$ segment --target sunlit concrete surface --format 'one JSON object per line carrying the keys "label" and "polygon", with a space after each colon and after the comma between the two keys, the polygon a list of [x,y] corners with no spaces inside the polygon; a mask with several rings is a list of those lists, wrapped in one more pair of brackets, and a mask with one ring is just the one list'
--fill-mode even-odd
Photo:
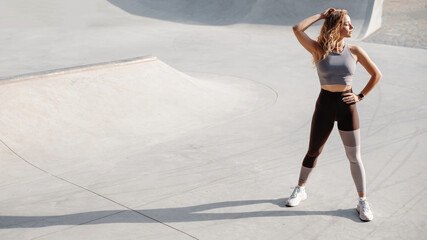
{"label": "sunlit concrete surface", "polygon": [[[373,1],[279,1],[243,0],[239,1],[175,0],[165,4],[155,0],[112,1],[29,1],[0,2],[5,14],[1,14],[0,100],[0,239],[422,239],[427,232],[426,214],[421,200],[426,199],[425,146],[427,127],[426,87],[427,51],[423,49],[392,46],[361,41],[372,18]],[[363,47],[384,74],[381,82],[358,106],[361,121],[362,155],[367,174],[369,200],[373,207],[375,219],[368,223],[360,222],[356,212],[357,197],[342,143],[335,126],[307,186],[308,199],[298,207],[288,208],[283,205],[297,180],[302,159],[307,151],[311,117],[320,87],[310,56],[297,42],[290,27],[299,20],[330,7],[347,8],[358,33],[349,42]],[[364,87],[370,77],[359,63],[353,87],[356,93]],[[309,33],[314,39],[320,27],[317,23]]]}
{"label": "sunlit concrete surface", "polygon": [[427,49],[427,2],[422,0],[393,0],[391,1],[385,1],[383,7],[382,27],[374,33],[363,40],[365,41],[393,45]]}

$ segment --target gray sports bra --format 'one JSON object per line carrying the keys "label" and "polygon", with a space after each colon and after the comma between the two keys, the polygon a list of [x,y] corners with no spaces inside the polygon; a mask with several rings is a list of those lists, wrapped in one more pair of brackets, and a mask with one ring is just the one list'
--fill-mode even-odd
{"label": "gray sports bra", "polygon": [[326,58],[317,62],[316,65],[319,78],[321,85],[351,85],[355,71],[357,63],[355,59],[352,55],[348,47],[347,43],[345,43],[343,51],[339,53],[334,52],[330,52]]}

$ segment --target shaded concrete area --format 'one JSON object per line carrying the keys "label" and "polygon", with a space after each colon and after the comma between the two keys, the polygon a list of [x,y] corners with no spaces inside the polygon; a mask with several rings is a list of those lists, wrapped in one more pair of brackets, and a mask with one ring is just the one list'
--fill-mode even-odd
{"label": "shaded concrete area", "polygon": [[[76,0],[72,2],[45,0],[30,5],[24,0],[17,0],[12,3],[0,2],[0,6],[6,13],[0,17],[2,26],[1,31],[2,54],[0,58],[0,80],[13,76],[44,71],[98,63],[151,55],[156,56],[168,63],[171,56],[190,50],[184,48],[212,48],[219,43],[224,45],[221,49],[236,49],[247,43],[250,32],[259,29],[268,34],[272,29],[293,26],[300,17],[323,11],[328,6],[348,9],[352,17],[352,22],[356,27],[353,34],[355,38],[362,38],[371,24],[371,9],[374,1],[359,0],[342,2],[327,0],[316,1],[260,0],[209,1],[205,0],[177,0],[165,2],[149,0],[136,0],[116,1],[98,0],[90,1]],[[319,32],[320,24],[316,24],[308,31],[314,36]],[[221,36],[229,42],[225,42],[215,36]],[[195,35],[199,40],[193,43]],[[201,41],[205,44],[194,44]],[[246,33],[242,35],[244,28]]]}
{"label": "shaded concrete area", "polygon": [[[426,234],[427,223],[421,200],[426,199],[425,150],[427,109],[423,104],[427,99],[425,72],[427,68],[427,50],[348,40],[352,44],[361,45],[385,75],[380,83],[358,106],[361,124],[362,157],[367,173],[368,200],[372,203],[375,217],[371,223],[362,223],[356,214],[357,195],[338,130],[333,130],[307,186],[308,200],[298,207],[286,208],[284,204],[297,180],[302,159],[307,151],[311,117],[320,87],[308,53],[299,45],[292,32],[291,24],[316,11],[335,6],[332,2],[320,1],[310,5],[293,19],[290,14],[286,24],[278,24],[282,13],[293,6],[273,5],[287,1],[229,1],[227,9],[220,9],[222,1],[210,1],[210,8],[202,1],[171,1],[170,9],[155,1],[45,1],[28,5],[28,1],[16,1],[7,4],[8,14],[2,15],[1,41],[4,53],[0,57],[0,172],[0,239],[331,239],[420,239]],[[368,81],[368,75],[359,63],[353,87],[358,93]],[[355,3],[342,1],[342,7],[351,10]],[[224,19],[214,19],[216,11]],[[203,14],[186,16],[198,10]],[[316,37],[316,27],[309,34]],[[257,14],[264,9],[270,14]],[[241,8],[241,15],[233,15]]]}
{"label": "shaded concrete area", "polygon": [[[109,0],[109,2],[129,13],[139,16],[175,22],[203,25],[255,24],[282,25],[292,26],[297,18],[303,14],[307,14],[312,15],[323,10],[325,5],[332,4],[337,8],[348,8],[356,22],[361,23],[360,27],[369,24],[370,17],[368,16],[372,10],[373,1],[361,1],[335,2],[326,0],[314,1],[307,0],[297,1],[280,0],[276,1],[244,0],[218,1],[198,0],[177,0],[166,2],[161,2],[153,0],[127,0],[123,1],[115,0]],[[361,28],[357,30],[359,32]]]}
{"label": "shaded concrete area", "polygon": [[[265,211],[212,213],[202,213],[205,211],[214,210],[219,208],[236,207],[265,203],[269,203],[284,207],[284,203],[285,199],[257,200],[228,202],[221,202],[202,205],[177,208],[148,209],[131,211],[127,210],[119,211],[105,211],[78,213],[66,215],[48,216],[1,216],[2,221],[10,224],[1,227],[8,228],[14,227],[19,228],[36,228],[53,226],[58,225],[81,225],[81,219],[95,219],[84,223],[85,224],[130,223],[151,223],[154,221],[149,218],[112,218],[112,216],[120,214],[123,215],[128,215],[131,213],[139,213],[144,216],[162,216],[163,221],[170,223],[177,222],[186,222],[213,221],[231,219],[272,217],[310,216],[321,215],[347,218],[356,222],[360,222],[359,218],[355,216],[353,208],[347,209],[340,209],[329,211],[297,211],[289,209],[284,211]],[[32,223],[27,225],[21,223]]]}

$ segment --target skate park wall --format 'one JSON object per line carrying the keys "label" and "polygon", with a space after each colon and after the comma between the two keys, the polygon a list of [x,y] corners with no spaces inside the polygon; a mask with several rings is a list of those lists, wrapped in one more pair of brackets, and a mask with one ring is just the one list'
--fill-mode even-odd
{"label": "skate park wall", "polygon": [[[227,1],[187,0],[156,1],[152,0],[124,0],[62,1],[44,0],[31,3],[24,0],[18,0],[11,2],[0,2],[0,8],[4,10],[0,18],[0,32],[2,36],[0,43],[3,47],[0,62],[2,66],[0,70],[0,80],[11,78],[25,74],[97,63],[150,55],[158,56],[169,63],[164,57],[172,54],[161,54],[165,47],[173,45],[175,39],[193,34],[202,27],[208,26],[213,30],[219,30],[218,26],[224,26],[235,33],[241,30],[249,31],[258,30],[262,31],[274,28],[287,32],[293,31],[289,28],[303,18],[322,11],[327,7],[344,8],[348,10],[355,26],[353,36],[355,40],[363,38],[380,27],[381,17],[382,1],[354,0],[337,1],[325,0],[313,1],[303,0],[299,1],[279,0],[231,0]],[[320,21],[306,31],[314,39],[320,29]],[[195,44],[202,43],[204,39],[195,41]]]}
{"label": "skate park wall", "polygon": [[310,0],[301,0],[297,1],[291,0],[218,0],[214,1],[208,0],[176,0],[168,1],[146,0],[107,0],[111,3],[127,12],[135,15],[164,20],[189,24],[214,25],[249,24],[272,25],[287,25],[291,26],[295,24],[305,16],[310,16],[325,10],[325,6],[348,10],[350,16],[355,27],[355,39],[362,39],[378,29],[381,25],[382,5],[384,0],[358,0],[352,1],[320,0],[316,1]]}

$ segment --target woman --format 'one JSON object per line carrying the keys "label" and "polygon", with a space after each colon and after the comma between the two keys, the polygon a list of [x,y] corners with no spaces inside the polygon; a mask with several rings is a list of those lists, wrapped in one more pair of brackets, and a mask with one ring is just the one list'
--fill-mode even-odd
{"label": "woman", "polygon": [[[349,16],[346,10],[330,8],[321,13],[305,19],[295,25],[293,30],[298,40],[304,48],[312,54],[317,70],[321,85],[321,91],[317,100],[314,114],[312,119],[309,146],[308,151],[302,163],[298,184],[286,202],[286,206],[296,206],[308,197],[305,191],[305,185],[309,175],[313,169],[327,139],[337,120],[339,132],[345,148],[346,154],[350,162],[351,173],[359,196],[359,202],[356,209],[361,220],[368,221],[372,220],[373,216],[366,198],[366,184],[364,167],[361,161],[359,119],[355,103],[361,101],[376,85],[381,77],[380,71],[362,48],[345,43],[344,39],[352,36],[353,27]],[[371,76],[370,80],[361,93],[357,95],[353,93],[351,85],[357,61],[361,64]],[[314,23],[324,18],[324,23],[317,41],[310,38],[304,31]]]}

